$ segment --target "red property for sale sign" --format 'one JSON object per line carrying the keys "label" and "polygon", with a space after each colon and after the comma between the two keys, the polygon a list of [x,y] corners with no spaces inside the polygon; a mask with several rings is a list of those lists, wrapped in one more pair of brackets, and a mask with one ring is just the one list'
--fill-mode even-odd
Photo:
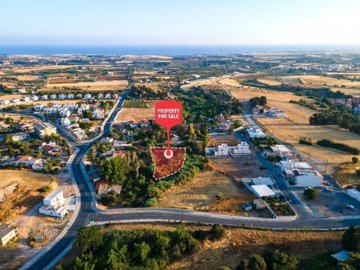
{"label": "red property for sale sign", "polygon": [[167,132],[167,149],[164,154],[166,158],[171,158],[172,156],[172,152],[170,148],[170,129],[175,126],[181,123],[182,121],[182,102],[180,102],[169,100],[165,100],[167,101],[160,101],[155,104],[155,121],[157,124],[162,126],[166,128]]}

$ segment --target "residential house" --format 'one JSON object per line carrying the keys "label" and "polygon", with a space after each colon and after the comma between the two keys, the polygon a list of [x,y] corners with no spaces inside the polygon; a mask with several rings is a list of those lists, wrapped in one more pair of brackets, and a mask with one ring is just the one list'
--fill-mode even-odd
{"label": "residential house", "polygon": [[103,119],[105,117],[105,113],[103,109],[97,108],[92,112],[92,117],[95,119]]}
{"label": "residential house", "polygon": [[61,126],[67,126],[71,124],[71,122],[68,117],[64,117],[62,118],[61,119]]}
{"label": "residential house", "polygon": [[57,95],[55,94],[51,94],[50,97],[50,99],[54,100],[57,99]]}
{"label": "residential house", "polygon": [[275,192],[266,185],[251,185],[250,187],[253,192],[258,198],[269,197],[274,197],[276,195]]}
{"label": "residential house", "polygon": [[48,100],[48,95],[44,94],[46,95],[42,95],[41,99],[44,100]]}
{"label": "residential house", "polygon": [[61,190],[55,190],[55,191],[48,195],[43,201],[43,206],[40,207],[39,212],[41,214],[55,217],[62,218],[68,213],[67,208],[65,204],[65,199],[63,195],[63,191]]}
{"label": "residential house", "polygon": [[26,167],[27,167],[31,168],[35,163],[39,163],[43,161],[42,160],[37,158],[35,158],[31,156],[21,156],[16,159],[17,160],[12,161],[12,165],[13,164],[17,166],[20,164],[22,164]]}
{"label": "residential house", "polygon": [[34,95],[30,98],[34,101],[38,101],[39,99],[40,98],[36,95]]}
{"label": "residential house", "polygon": [[252,152],[249,150],[249,146],[246,142],[242,141],[236,145],[230,146],[229,147],[227,143],[222,143],[216,147],[206,147],[206,155],[209,156],[216,156],[214,157],[223,156],[229,156],[244,155],[249,154]]}
{"label": "residential house", "polygon": [[267,136],[266,132],[265,134],[260,128],[251,127],[253,128],[247,128],[246,131],[250,139],[251,137],[251,139],[258,138],[266,138]]}

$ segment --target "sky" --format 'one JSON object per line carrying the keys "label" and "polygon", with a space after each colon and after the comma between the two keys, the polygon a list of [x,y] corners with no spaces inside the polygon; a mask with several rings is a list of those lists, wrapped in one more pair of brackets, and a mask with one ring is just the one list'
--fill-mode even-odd
{"label": "sky", "polygon": [[0,44],[49,45],[191,45],[254,45],[297,44],[333,44],[360,45],[360,36],[358,32],[360,28],[359,12],[360,8],[360,1],[355,0],[172,0],[33,0],[0,0]]}

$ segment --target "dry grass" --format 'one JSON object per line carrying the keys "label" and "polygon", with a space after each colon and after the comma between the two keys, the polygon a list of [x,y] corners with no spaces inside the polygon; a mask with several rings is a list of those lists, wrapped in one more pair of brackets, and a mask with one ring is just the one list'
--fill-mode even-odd
{"label": "dry grass", "polygon": [[16,79],[20,81],[35,81],[40,79],[39,76],[33,75],[18,75],[20,76],[16,76]]}
{"label": "dry grass", "polygon": [[39,91],[58,91],[66,89],[77,88],[81,90],[92,91],[103,91],[116,90],[120,90],[128,86],[128,81],[126,80],[118,80],[114,81],[104,81],[88,82],[66,83],[51,84],[47,84],[45,88],[44,88]]}
{"label": "dry grass", "polygon": [[257,211],[245,212],[241,207],[242,203],[252,202],[256,197],[244,188],[240,188],[228,177],[214,170],[201,173],[190,181],[174,186],[162,194],[157,206],[160,207],[181,208],[200,211],[204,211],[251,216],[270,217],[268,211]]}
{"label": "dry grass", "polygon": [[0,204],[0,219],[2,222],[10,220],[22,214],[31,208],[42,200],[44,195],[37,190],[43,187],[49,186],[51,190],[56,188],[58,184],[59,180],[57,177],[27,171],[11,170],[0,170],[0,191],[4,192],[5,188],[6,187],[12,184],[17,184],[17,188],[14,192],[5,195],[5,201]]}
{"label": "dry grass", "polygon": [[210,166],[216,170],[222,173],[231,177],[237,181],[242,178],[249,178],[263,176],[265,177],[270,176],[269,172],[265,170],[261,170],[260,167],[263,165],[252,155],[245,155],[247,156],[235,157],[237,158],[232,157],[210,158]]}
{"label": "dry grass", "polygon": [[75,65],[50,65],[46,66],[39,66],[29,67],[11,68],[13,69],[3,70],[6,71],[12,71],[16,73],[26,73],[36,71],[52,70],[61,69],[76,68],[79,66]]}
{"label": "dry grass", "polygon": [[22,98],[24,95],[10,95],[4,94],[6,95],[1,95],[0,98],[0,100],[5,100],[18,99]]}
{"label": "dry grass", "polygon": [[258,81],[261,83],[272,86],[277,86],[282,84],[282,81],[280,79],[271,77],[267,77],[263,78],[259,78]]}
{"label": "dry grass", "polygon": [[340,184],[344,187],[350,186],[353,185],[359,185],[360,183],[360,176],[356,174],[356,171],[360,169],[360,165],[359,163],[355,164],[351,163],[346,163],[335,169],[333,176],[336,180],[337,179]]}
{"label": "dry grass", "polygon": [[150,120],[154,120],[155,118],[155,103],[159,101],[157,100],[146,100],[146,102],[149,106],[149,108],[124,108],[120,111],[116,117],[115,122],[124,122],[133,121]]}

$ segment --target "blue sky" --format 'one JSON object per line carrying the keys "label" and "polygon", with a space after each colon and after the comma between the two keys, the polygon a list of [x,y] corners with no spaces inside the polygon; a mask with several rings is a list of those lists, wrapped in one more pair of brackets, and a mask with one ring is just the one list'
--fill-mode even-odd
{"label": "blue sky", "polygon": [[360,44],[360,22],[358,15],[360,8],[360,1],[356,0],[237,0],[102,0],[0,0],[1,19],[0,17],[0,44],[48,44],[129,45],[230,45],[295,44],[344,44],[353,45]]}

